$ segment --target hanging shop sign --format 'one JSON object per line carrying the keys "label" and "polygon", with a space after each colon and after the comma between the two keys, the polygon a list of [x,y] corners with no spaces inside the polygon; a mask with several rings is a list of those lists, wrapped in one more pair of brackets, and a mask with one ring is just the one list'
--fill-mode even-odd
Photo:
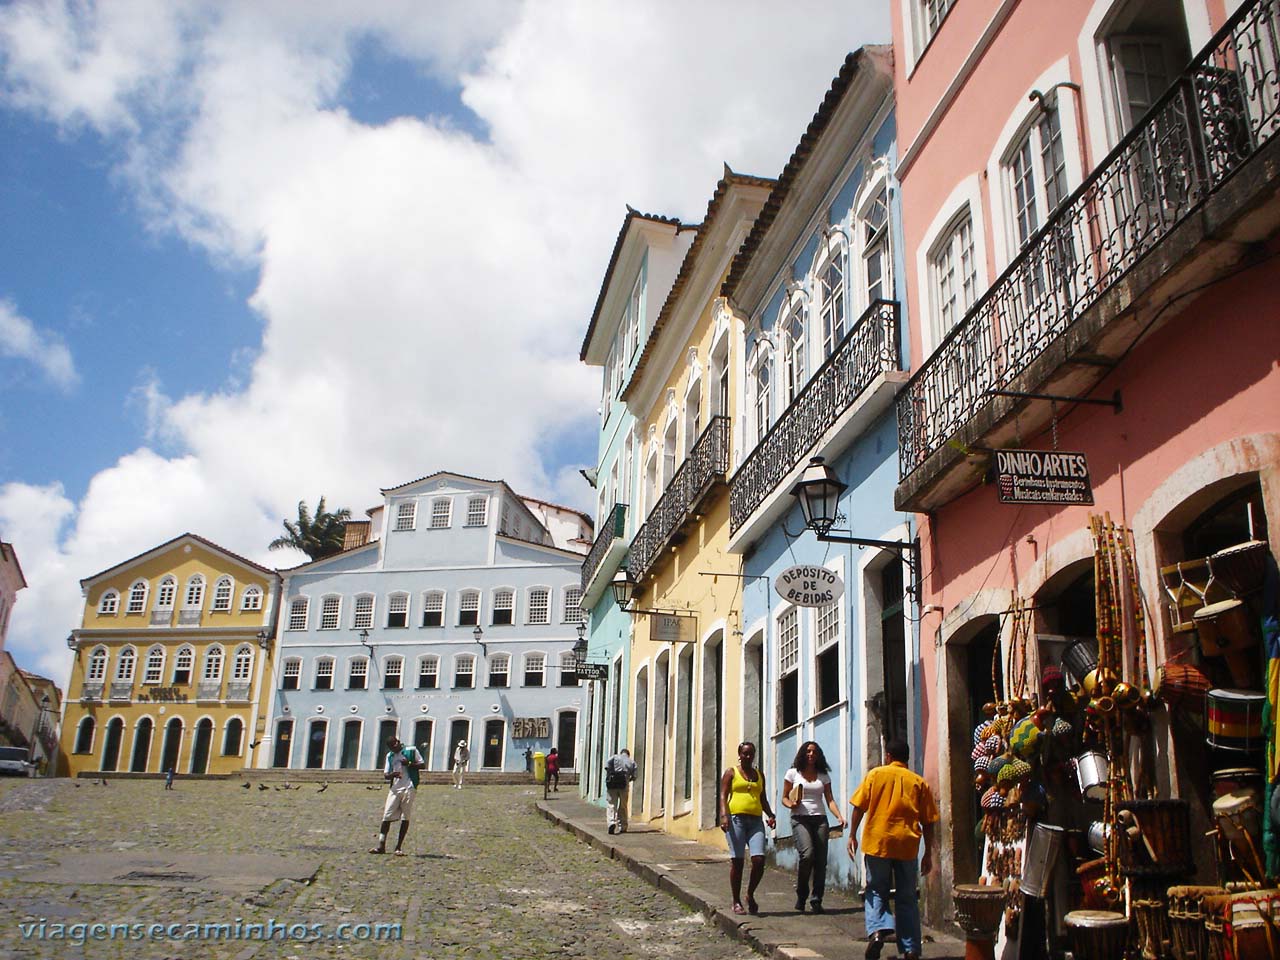
{"label": "hanging shop sign", "polygon": [[832,571],[824,567],[808,565],[796,565],[782,571],[775,580],[775,589],[783,599],[798,606],[807,607],[820,607],[832,602],[844,593],[844,585],[840,577]]}
{"label": "hanging shop sign", "polygon": [[609,664],[603,663],[582,662],[577,664],[575,670],[575,674],[579,680],[602,681],[606,680],[609,669]]}
{"label": "hanging shop sign", "polygon": [[695,620],[691,617],[669,614],[654,613],[650,615],[650,636],[653,641],[670,643],[693,642],[695,638],[693,635]]}
{"label": "hanging shop sign", "polygon": [[1080,452],[1014,449],[998,449],[994,451],[993,467],[999,502],[1017,504],[1067,504],[1090,505],[1094,503],[1091,482],[1085,453]]}

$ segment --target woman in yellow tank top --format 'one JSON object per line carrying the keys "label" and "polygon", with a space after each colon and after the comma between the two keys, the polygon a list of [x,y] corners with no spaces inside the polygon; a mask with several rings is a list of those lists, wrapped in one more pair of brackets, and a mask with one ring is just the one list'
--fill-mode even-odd
{"label": "woman in yellow tank top", "polygon": [[[765,834],[763,817],[767,815],[768,826],[772,829],[777,823],[767,797],[764,773],[755,768],[756,748],[752,742],[744,742],[738,746],[738,764],[724,772],[721,781],[721,828],[725,833],[731,853],[730,881],[734,914],[759,913],[759,908],[753,894],[763,875],[765,854]],[[741,900],[741,883],[744,860],[749,850],[751,863],[745,911]]]}

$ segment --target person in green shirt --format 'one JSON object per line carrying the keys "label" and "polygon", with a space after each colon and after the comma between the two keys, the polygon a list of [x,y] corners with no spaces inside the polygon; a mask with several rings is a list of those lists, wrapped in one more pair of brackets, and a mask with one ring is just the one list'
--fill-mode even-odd
{"label": "person in green shirt", "polygon": [[402,846],[408,830],[410,815],[419,779],[419,771],[425,764],[416,747],[403,745],[399,738],[393,735],[387,741],[388,752],[384,764],[384,777],[389,783],[389,792],[385,803],[378,844],[368,852],[375,854],[384,854],[391,822],[398,819],[400,824],[394,855],[403,856]]}

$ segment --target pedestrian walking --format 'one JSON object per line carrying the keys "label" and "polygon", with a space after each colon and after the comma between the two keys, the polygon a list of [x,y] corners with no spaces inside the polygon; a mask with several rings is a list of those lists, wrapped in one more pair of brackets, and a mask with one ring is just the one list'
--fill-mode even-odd
{"label": "pedestrian walking", "polygon": [[807,898],[814,913],[822,913],[826,874],[830,826],[827,816],[828,809],[836,816],[840,830],[845,827],[846,821],[833,797],[829,765],[819,744],[814,741],[807,741],[801,745],[790,768],[784,776],[782,805],[791,810],[792,831],[798,857],[795,910],[804,912]]}
{"label": "pedestrian walking", "polygon": [[174,772],[174,768],[171,766],[165,770],[165,781],[164,790],[173,790]]}
{"label": "pedestrian walking", "polygon": [[464,775],[468,767],[471,756],[467,741],[464,739],[459,741],[455,749],[452,761],[453,765],[452,776],[455,789],[462,790]]}
{"label": "pedestrian walking", "polygon": [[[896,931],[899,954],[906,960],[920,960],[921,934],[918,902],[917,858],[921,837],[925,848],[918,868],[926,874],[931,873],[935,826],[940,817],[931,791],[925,780],[907,768],[909,749],[905,740],[896,737],[889,740],[884,749],[889,763],[871,770],[851,798],[849,855],[856,858],[858,826],[865,820],[863,847],[866,871],[865,922],[868,937],[867,960],[877,960],[890,932]],[[890,886],[895,890],[893,914],[887,909]]]}
{"label": "pedestrian walking", "polygon": [[608,834],[625,833],[628,825],[629,784],[635,779],[637,768],[628,749],[623,748],[605,762],[605,784],[607,792],[608,804],[606,809]]}
{"label": "pedestrian walking", "polygon": [[533,766],[533,752],[530,747],[526,747],[523,754],[525,765],[525,772],[532,772]]}
{"label": "pedestrian walking", "polygon": [[[739,744],[737,765],[726,770],[721,779],[722,812],[720,825],[725,834],[731,852],[730,883],[733,900],[732,909],[735,914],[759,914],[759,907],[754,897],[754,892],[763,876],[765,860],[765,816],[770,830],[776,826],[776,819],[768,800],[764,773],[755,767],[756,746],[750,741]],[[745,911],[741,897],[741,885],[744,860],[749,853],[751,860]]]}
{"label": "pedestrian walking", "polygon": [[546,776],[548,784],[554,782],[554,791],[558,792],[560,761],[557,748],[552,747],[545,760],[546,766]]}
{"label": "pedestrian walking", "polygon": [[397,856],[405,856],[402,848],[409,826],[410,816],[419,780],[419,771],[425,764],[417,748],[413,746],[405,747],[394,734],[386,741],[388,750],[384,764],[384,778],[390,783],[380,828],[378,844],[368,852],[375,854],[384,854],[391,822],[400,820],[398,837],[393,853]]}

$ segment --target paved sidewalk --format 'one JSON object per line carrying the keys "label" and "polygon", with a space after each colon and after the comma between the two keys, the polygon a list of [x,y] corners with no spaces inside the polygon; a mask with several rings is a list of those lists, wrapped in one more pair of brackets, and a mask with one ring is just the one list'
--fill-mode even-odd
{"label": "paved sidewalk", "polygon": [[[765,956],[811,960],[863,960],[866,948],[861,901],[848,891],[828,890],[824,899],[825,915],[795,913],[794,873],[769,866],[756,894],[762,912],[756,916],[735,916],[730,910],[727,851],[689,840],[673,837],[646,825],[633,823],[626,834],[608,835],[603,809],[563,793],[559,796],[537,802],[538,810],[547,818],[624,865],[632,872],[702,913],[727,934],[746,943]],[[923,955],[930,960],[964,960],[964,942],[949,935],[925,928]],[[882,957],[886,960],[895,956],[895,946],[887,944]]]}

